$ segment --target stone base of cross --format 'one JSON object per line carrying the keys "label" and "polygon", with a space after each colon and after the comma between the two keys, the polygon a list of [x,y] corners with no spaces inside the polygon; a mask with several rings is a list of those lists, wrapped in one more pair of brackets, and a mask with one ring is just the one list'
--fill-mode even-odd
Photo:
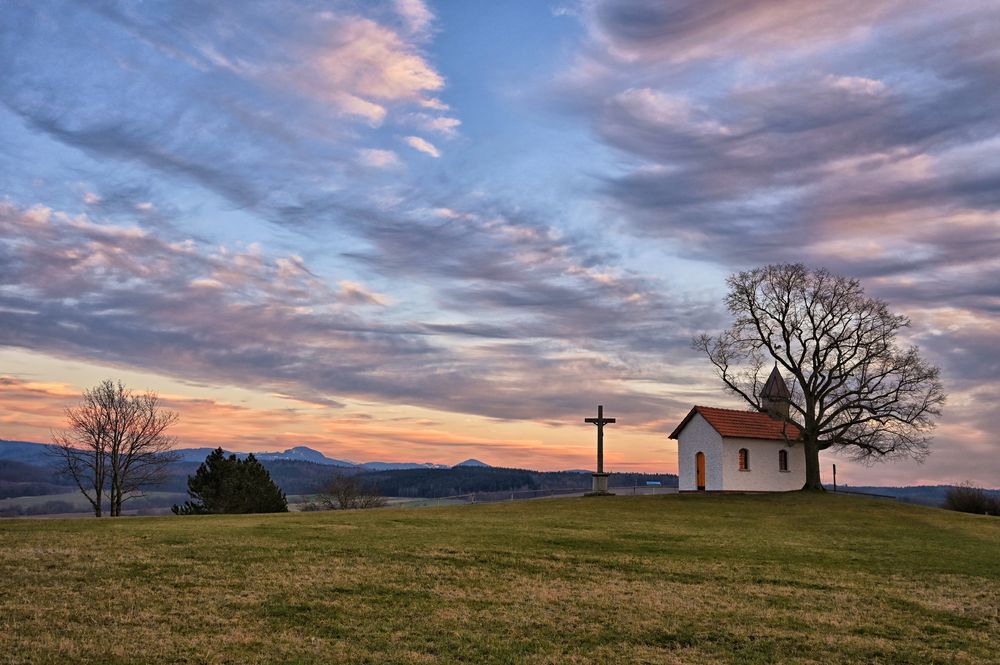
{"label": "stone base of cross", "polygon": [[614,496],[614,493],[608,491],[608,478],[609,474],[605,473],[594,473],[592,476],[592,491],[583,496]]}

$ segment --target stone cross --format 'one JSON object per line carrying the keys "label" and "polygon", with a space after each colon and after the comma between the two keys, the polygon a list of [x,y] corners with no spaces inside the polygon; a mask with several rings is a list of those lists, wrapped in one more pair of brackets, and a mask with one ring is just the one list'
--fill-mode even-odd
{"label": "stone cross", "polygon": [[596,418],[585,418],[585,422],[593,424],[597,426],[597,471],[594,475],[593,494],[607,494],[607,475],[603,470],[603,443],[604,425],[617,422],[615,418],[605,418],[603,415],[603,405],[598,405],[598,413]]}

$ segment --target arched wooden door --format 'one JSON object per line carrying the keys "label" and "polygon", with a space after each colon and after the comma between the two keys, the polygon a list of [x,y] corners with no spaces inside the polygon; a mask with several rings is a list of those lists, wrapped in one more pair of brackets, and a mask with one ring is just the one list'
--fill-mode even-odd
{"label": "arched wooden door", "polygon": [[696,464],[697,470],[696,474],[697,478],[697,490],[704,491],[706,488],[706,483],[705,479],[706,475],[705,464],[705,458],[704,453],[698,452],[696,455]]}

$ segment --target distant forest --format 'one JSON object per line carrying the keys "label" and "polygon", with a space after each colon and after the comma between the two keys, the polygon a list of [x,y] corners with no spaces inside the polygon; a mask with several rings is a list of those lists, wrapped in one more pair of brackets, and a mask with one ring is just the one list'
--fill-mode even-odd
{"label": "distant forest", "polygon": [[[543,472],[527,470],[489,467],[454,467],[449,469],[416,469],[370,472],[359,474],[362,479],[379,489],[382,495],[400,497],[419,497],[434,498],[476,492],[529,491],[564,489],[585,489],[591,486],[591,477],[589,473],[569,472]],[[647,482],[658,482],[667,487],[677,487],[677,475],[660,474],[615,473],[609,479],[611,486],[631,486],[635,484],[643,485]]]}
{"label": "distant forest", "polygon": [[[416,469],[373,471],[294,460],[269,460],[262,462],[274,480],[288,496],[311,495],[335,474],[340,473],[356,477],[388,497],[437,498],[471,493],[510,492],[588,488],[591,479],[589,474],[577,472],[549,472],[491,467],[465,466],[440,469]],[[72,502],[76,488],[65,478],[58,476],[43,458],[28,462],[0,459],[0,516],[12,516],[86,512],[85,507]],[[187,491],[187,477],[194,474],[198,466],[197,462],[177,462],[172,465],[166,482],[153,488],[156,493],[130,502],[130,509],[144,513],[157,513],[183,499]],[[677,487],[677,476],[670,474],[649,474],[626,473],[611,475],[611,486],[628,486],[656,481],[667,487]]]}

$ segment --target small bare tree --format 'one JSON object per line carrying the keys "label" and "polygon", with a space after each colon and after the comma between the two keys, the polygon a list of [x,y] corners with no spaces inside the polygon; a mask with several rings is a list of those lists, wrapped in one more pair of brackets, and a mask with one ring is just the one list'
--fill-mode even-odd
{"label": "small bare tree", "polygon": [[340,473],[336,473],[321,486],[316,498],[315,507],[321,510],[378,508],[384,506],[386,501],[376,487],[361,482],[357,478]]}
{"label": "small bare tree", "polygon": [[73,480],[91,505],[97,518],[103,515],[103,497],[107,496],[110,516],[119,516],[125,502],[139,493],[140,489],[163,481],[170,463],[177,460],[171,449],[176,441],[165,433],[178,419],[178,414],[161,408],[157,395],[149,392],[138,394],[128,389],[120,382],[105,380],[95,387],[84,392],[81,406],[67,409],[68,427],[52,436],[56,444],[53,451],[59,469]]}
{"label": "small bare tree", "polygon": [[924,362],[916,347],[901,348],[897,342],[898,332],[911,324],[906,317],[892,313],[885,302],[866,296],[859,282],[821,270],[812,271],[800,264],[772,265],[734,274],[728,279],[729,293],[725,302],[735,320],[731,327],[717,336],[702,335],[694,340],[694,346],[706,354],[726,387],[757,409],[764,410],[761,394],[762,381],[772,360],[793,378],[788,421],[799,428],[805,452],[806,478],[804,489],[821,489],[819,451],[831,448],[839,449],[864,462],[907,455],[921,461],[928,453],[929,436],[945,399],[938,368]]}

